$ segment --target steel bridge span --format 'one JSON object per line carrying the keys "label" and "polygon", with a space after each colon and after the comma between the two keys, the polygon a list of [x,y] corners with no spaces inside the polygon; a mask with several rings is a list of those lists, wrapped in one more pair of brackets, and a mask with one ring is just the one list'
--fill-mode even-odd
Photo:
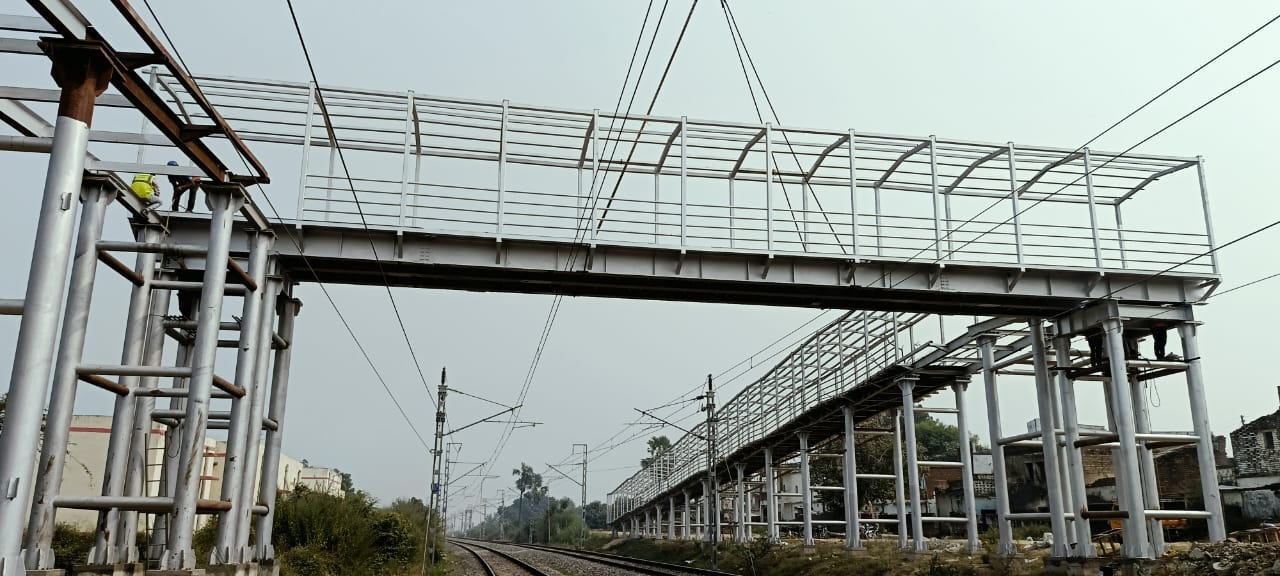
{"label": "steel bridge span", "polygon": [[[246,572],[271,571],[276,458],[284,430],[296,283],[311,281],[437,288],[853,309],[716,412],[719,445],[685,437],[659,464],[637,474],[612,493],[611,522],[638,534],[720,534],[722,501],[735,502],[728,518],[741,539],[750,535],[749,482],[770,502],[763,525],[777,538],[775,462],[794,456],[806,472],[814,443],[843,434],[845,487],[804,487],[806,502],[815,489],[840,489],[856,503],[856,478],[892,479],[900,491],[898,510],[918,509],[921,466],[971,467],[971,462],[919,463],[911,426],[858,431],[859,423],[886,410],[911,423],[916,400],[951,388],[964,434],[968,430],[962,392],[971,374],[983,374],[997,454],[1007,446],[1043,450],[1051,510],[1036,514],[1000,509],[1001,552],[1009,552],[1009,523],[1021,519],[1047,519],[1062,538],[1054,557],[1090,555],[1079,456],[1082,446],[1114,446],[1127,557],[1149,557],[1162,551],[1159,520],[1176,514],[1208,521],[1211,539],[1224,537],[1212,464],[1201,472],[1205,511],[1160,511],[1150,453],[1156,443],[1195,444],[1202,462],[1213,460],[1191,305],[1219,282],[1203,162],[1199,158],[1111,153],[1017,144],[644,116],[335,87],[300,83],[187,76],[124,0],[114,3],[147,51],[120,53],[65,0],[29,0],[39,16],[0,16],[0,58],[49,57],[57,86],[0,86],[0,118],[18,134],[0,137],[0,150],[48,153],[49,164],[26,299],[3,301],[0,311],[22,315],[0,454],[0,576],[52,568],[51,532],[59,507],[100,511],[91,570],[195,570],[192,536],[198,515],[218,515],[219,529],[211,563]],[[69,421],[79,382],[114,396],[116,404],[102,496],[75,497],[59,493]],[[99,261],[133,285],[120,365],[88,365],[81,358]],[[1044,431],[1039,438],[1000,434],[996,377],[1030,361]],[[124,182],[134,173],[203,176],[208,215],[168,214],[142,204]],[[248,145],[283,145],[299,155],[292,219],[268,218],[244,187],[273,181]],[[1152,435],[1141,380],[1186,374],[1195,435]],[[227,480],[218,499],[199,499],[200,448],[207,429],[228,428]],[[1082,433],[1075,416],[1075,381],[1103,380],[1114,425],[1103,435]],[[1134,365],[1125,355],[1125,336],[1179,330],[1187,360]],[[858,472],[853,439],[859,433],[892,435],[906,450],[894,471]],[[158,493],[144,491],[145,450],[152,420],[166,426],[167,457]],[[136,132],[92,130],[94,108],[137,110],[152,128]],[[930,313],[981,317],[960,337],[917,340]],[[102,221],[113,202],[126,207],[136,236],[123,240],[102,239]],[[1100,337],[1110,354],[1103,368],[1080,363],[1072,340]],[[155,539],[142,551],[116,535],[136,533],[140,514],[157,514]],[[895,518],[902,546],[924,547],[921,522],[955,520]],[[156,148],[183,153],[193,166],[157,166],[144,160]],[[214,374],[217,350],[236,347],[235,375]],[[338,145],[353,159],[351,176],[335,171]],[[255,460],[260,438],[265,440],[264,470],[240,465]],[[1176,211],[1171,220],[1150,218],[1152,204]],[[610,147],[635,147],[624,162],[607,153]],[[170,344],[178,349],[177,366],[161,365]],[[971,486],[965,523],[974,540]],[[229,303],[240,304],[239,322],[227,322]],[[1053,359],[1043,326],[1051,318]],[[58,102],[56,118],[36,112]],[[693,497],[706,508],[695,523]],[[221,158],[244,161],[244,174]]]}

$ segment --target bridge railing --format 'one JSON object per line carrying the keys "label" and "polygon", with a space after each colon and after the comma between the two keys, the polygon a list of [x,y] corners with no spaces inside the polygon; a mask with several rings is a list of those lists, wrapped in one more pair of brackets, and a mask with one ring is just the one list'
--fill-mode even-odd
{"label": "bridge railing", "polygon": [[[952,139],[647,116],[618,116],[594,111],[339,87],[316,88],[306,83],[201,76],[202,89],[244,139],[302,148],[297,215],[301,223],[336,223],[478,236],[848,258],[853,260],[914,261],[1024,268],[1217,274],[1209,201],[1202,161],[1198,158],[977,142]],[[336,146],[341,146],[352,181],[333,158]]]}

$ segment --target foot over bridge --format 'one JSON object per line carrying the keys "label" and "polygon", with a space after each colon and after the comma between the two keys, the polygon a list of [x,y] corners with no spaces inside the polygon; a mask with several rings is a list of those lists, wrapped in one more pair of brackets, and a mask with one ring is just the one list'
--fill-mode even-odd
{"label": "foot over bridge", "polygon": [[[901,547],[925,551],[924,523],[961,524],[971,552],[979,550],[970,421],[963,395],[971,379],[980,375],[986,396],[1000,554],[1014,553],[1013,522],[1049,523],[1057,536],[1053,556],[1096,556],[1089,520],[1123,518],[1127,557],[1154,557],[1166,551],[1161,519],[1182,518],[1207,521],[1210,540],[1225,539],[1211,432],[1208,427],[1195,324],[1188,307],[1145,306],[1106,301],[1056,317],[1047,332],[1043,320],[994,317],[979,320],[948,341],[935,317],[922,314],[851,312],[827,325],[717,411],[713,422],[694,427],[669,449],[609,493],[609,521],[615,530],[636,537],[748,541],[762,527],[766,538],[778,539],[784,526],[796,527],[806,544],[813,544],[815,527],[829,525],[844,533],[847,548],[863,547],[859,526],[882,523],[895,531]],[[1161,510],[1154,454],[1162,449],[1193,444],[1197,453],[1203,510]],[[1191,434],[1152,433],[1145,382],[1174,375],[1186,379],[1193,418]],[[1015,451],[1043,454],[1047,511],[1011,510],[1005,453]],[[1029,434],[1002,434],[998,380],[1001,376],[1033,376],[1040,429]],[[916,413],[955,414],[961,448],[957,461],[924,461],[918,457],[914,427]],[[1081,450],[1086,447],[1112,447],[1118,511],[1087,505]],[[962,512],[944,516],[923,506],[920,477],[930,469],[960,468]],[[1101,382],[1110,422],[1106,430],[1082,429],[1077,414],[1076,383]],[[1141,359],[1126,351],[1126,341],[1148,336],[1155,339],[1177,329],[1186,358]],[[857,438],[870,435],[891,436],[895,463],[887,471],[858,468]],[[893,482],[895,516],[867,515],[856,486],[869,481]],[[812,505],[820,491],[842,491],[845,513],[843,519],[816,520]],[[812,458],[839,458],[844,481],[834,486],[817,485],[811,478]],[[920,406],[920,401],[944,393],[955,398],[954,407]],[[786,497],[802,511],[794,521],[782,521],[779,513]],[[784,483],[783,466],[800,471]],[[1101,361],[1092,351],[1094,345],[1107,348]],[[1089,351],[1072,347],[1093,338]],[[917,337],[934,333],[939,340],[917,341]]]}
{"label": "foot over bridge", "polygon": [[[87,562],[102,574],[151,567],[196,574],[192,535],[199,516],[220,517],[210,563],[249,573],[274,566],[271,536],[276,477],[270,468],[283,436],[298,282],[314,281],[473,290],[857,309],[829,327],[721,410],[722,449],[709,450],[686,437],[669,456],[614,491],[612,522],[655,533],[664,506],[674,535],[675,489],[684,497],[683,530],[719,525],[722,488],[732,478],[744,514],[746,473],[770,477],[770,463],[794,455],[806,469],[811,435],[816,442],[898,404],[909,423],[916,399],[951,388],[955,392],[978,370],[993,388],[995,374],[1030,357],[1036,378],[1047,470],[1054,532],[1073,522],[1076,543],[1089,541],[1078,485],[1078,441],[1115,448],[1128,556],[1157,554],[1163,544],[1147,524],[1169,515],[1152,498],[1149,442],[1195,443],[1202,458],[1210,454],[1194,324],[1187,307],[1217,286],[1218,273],[1203,163],[1199,158],[1127,154],[927,137],[643,116],[335,87],[308,84],[187,75],[125,1],[114,3],[145,52],[117,52],[78,11],[62,0],[29,0],[41,17],[0,15],[0,58],[50,58],[59,85],[0,86],[0,118],[18,134],[0,137],[0,150],[50,155],[25,300],[0,300],[0,312],[21,315],[0,459],[0,576],[53,568],[52,534],[59,507],[97,510],[100,524]],[[76,389],[114,395],[115,406],[102,496],[72,497],[59,491]],[[99,262],[132,285],[120,365],[85,365],[82,356]],[[1197,433],[1173,438],[1150,433],[1136,381],[1186,373]],[[140,202],[125,183],[138,174],[201,177],[208,214],[169,214]],[[297,153],[296,198],[265,188],[276,205],[296,205],[292,220],[268,219],[244,186],[273,182],[248,145],[269,144]],[[1081,439],[1074,412],[1074,383],[1104,379],[1115,425],[1103,436]],[[1189,360],[1132,366],[1123,353],[1125,334],[1156,332],[1175,325]],[[201,443],[208,429],[228,429],[225,481],[217,500],[200,498]],[[962,337],[919,347],[913,333],[932,313],[982,316]],[[848,474],[893,478],[918,506],[918,466],[968,464],[916,462],[911,426],[863,432],[892,435],[907,446],[905,471]],[[94,109],[135,109],[157,133],[93,130]],[[153,490],[143,482],[152,421],[166,427],[163,483]],[[1072,338],[1103,336],[1110,355],[1106,367],[1077,365]],[[134,236],[102,239],[104,215],[115,201],[129,209]],[[1211,464],[1203,513],[1214,539],[1222,536]],[[145,514],[157,515],[152,541],[142,550],[131,539]],[[1040,319],[1053,316],[1056,358],[1052,379]],[[221,348],[236,349],[234,374],[214,374]],[[147,164],[147,154],[185,155],[195,166]],[[710,453],[713,481],[699,493],[697,462]],[[699,526],[688,519],[694,492],[709,506]],[[1035,444],[1035,438],[1001,436],[994,414],[996,446]],[[233,149],[247,171],[237,175],[218,153]],[[1003,552],[1009,525],[1019,512],[1001,511]],[[339,146],[350,163],[350,175],[336,171]],[[253,470],[260,439],[265,440],[263,471]],[[917,548],[922,542],[917,516],[910,531]]]}

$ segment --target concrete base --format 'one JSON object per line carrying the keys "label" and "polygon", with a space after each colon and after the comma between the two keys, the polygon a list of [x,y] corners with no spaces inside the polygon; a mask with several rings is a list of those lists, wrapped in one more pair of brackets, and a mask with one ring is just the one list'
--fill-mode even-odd
{"label": "concrete base", "polygon": [[[209,576],[279,576],[279,566],[273,561],[257,563],[232,564],[208,567],[205,573]],[[158,576],[149,572],[147,576]]]}
{"label": "concrete base", "polygon": [[1058,557],[1044,558],[1044,576],[1093,576],[1102,575],[1125,576],[1148,576],[1157,562],[1153,560],[1139,559],[1093,558],[1084,559],[1071,557],[1065,558]]}
{"label": "concrete base", "polygon": [[26,570],[26,576],[65,576],[65,570],[61,569],[47,569],[45,570]]}
{"label": "concrete base", "polygon": [[91,565],[79,566],[72,568],[71,574],[75,576],[145,576],[146,572],[145,564],[141,563],[119,563],[112,565]]}

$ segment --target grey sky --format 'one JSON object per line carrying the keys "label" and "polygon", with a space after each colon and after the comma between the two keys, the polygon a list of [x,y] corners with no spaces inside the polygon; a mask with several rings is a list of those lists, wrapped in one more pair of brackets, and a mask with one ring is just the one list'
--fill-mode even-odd
{"label": "grey sky", "polygon": [[[1012,2],[882,3],[740,1],[733,8],[784,124],[1075,147],[1230,43],[1275,15],[1271,3],[1103,2],[1060,4]],[[640,2],[363,2],[296,2],[321,83],[611,111],[646,3]],[[578,298],[565,301],[525,406],[524,417],[547,424],[515,432],[484,491],[491,498],[522,460],[540,470],[567,457],[572,443],[600,444],[636,417],[632,408],[663,404],[814,316],[814,311]],[[318,289],[304,284],[285,452],[354,473],[357,485],[384,499],[425,493],[429,460],[365,365]],[[512,401],[529,365],[551,297],[397,289],[395,293],[430,386],[447,364],[451,385],[501,401]],[[1277,218],[1280,203],[1263,171],[1274,167],[1280,118],[1272,109],[1280,79],[1280,70],[1260,78],[1139,149],[1144,152],[1206,156],[1219,243]],[[152,0],[185,59],[195,73],[303,81],[309,78],[283,2],[227,1],[216,7]],[[1224,434],[1246,419],[1276,410],[1276,383],[1251,366],[1271,351],[1265,329],[1280,320],[1272,301],[1280,285],[1275,282],[1240,291],[1199,309],[1213,429]],[[695,118],[756,121],[718,1],[701,1],[654,113]],[[335,298],[424,437],[432,427],[428,395],[411,363],[382,288],[333,287]],[[1096,149],[1121,150],[1274,59],[1280,42],[1280,26],[1269,29],[1095,145]],[[0,297],[19,297],[23,290],[45,157],[0,154],[8,203],[0,222],[11,249],[0,255]],[[117,358],[127,291],[119,279],[101,275],[87,357],[105,363]],[[1276,231],[1223,251],[1224,289],[1277,271]],[[589,497],[597,500],[629,474],[644,452],[643,437],[593,462]],[[690,2],[672,0],[637,106],[646,105]],[[276,181],[267,192],[292,213],[298,160],[284,151],[263,150]],[[1156,429],[1187,429],[1189,422],[1180,380],[1159,383]],[[1036,414],[1029,382],[1010,378],[1004,392],[1006,429],[1018,430]],[[7,85],[46,85],[47,66],[39,60],[0,59]],[[501,427],[479,426],[462,433],[464,462],[487,459]],[[454,395],[450,412],[455,426],[483,417],[493,407]],[[1101,422],[1100,395],[1081,385],[1082,420]],[[103,414],[111,405],[101,392],[81,389],[79,411]],[[0,349],[12,349],[18,321],[0,318]],[[31,14],[24,1],[0,0],[0,13]],[[90,19],[119,27],[105,6],[91,6]],[[107,235],[128,233],[119,212],[112,212]],[[577,486],[559,480],[552,492],[577,498]],[[745,377],[729,387],[730,395],[751,380]],[[975,389],[969,406],[985,409]],[[972,425],[985,438],[985,418]],[[0,369],[8,374],[9,355],[2,355]],[[106,115],[99,122],[130,122]]]}

